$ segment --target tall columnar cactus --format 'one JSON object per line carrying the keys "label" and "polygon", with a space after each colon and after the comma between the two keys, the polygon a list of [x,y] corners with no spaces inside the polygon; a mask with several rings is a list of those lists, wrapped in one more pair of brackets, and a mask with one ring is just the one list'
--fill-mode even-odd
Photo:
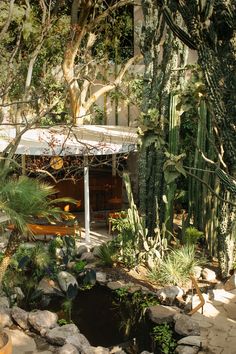
{"label": "tall columnar cactus", "polygon": [[[177,99],[177,95],[170,93],[169,112],[169,143],[168,152],[172,155],[178,155],[179,149],[179,136],[180,120],[180,116],[176,109]],[[172,180],[174,181],[167,182],[166,190],[166,194],[167,198],[165,206],[165,218],[167,231],[172,234],[173,230],[173,215],[174,211],[173,209],[175,197],[176,187],[176,180]]]}

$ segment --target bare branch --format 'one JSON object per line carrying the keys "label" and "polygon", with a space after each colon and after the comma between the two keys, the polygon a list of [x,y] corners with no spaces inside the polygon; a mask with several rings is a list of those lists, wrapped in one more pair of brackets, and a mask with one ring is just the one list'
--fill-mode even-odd
{"label": "bare branch", "polygon": [[13,9],[15,0],[10,0],[9,9],[8,17],[5,24],[2,29],[0,33],[0,42],[3,38],[3,37],[7,31],[11,22],[12,17],[13,13]]}
{"label": "bare branch", "polygon": [[110,91],[116,87],[119,86],[123,78],[123,77],[132,64],[142,59],[142,55],[138,55],[134,57],[128,60],[128,61],[120,71],[114,82],[111,84],[106,85],[101,88],[92,95],[87,101],[84,105],[84,108],[87,112],[95,101],[96,102],[99,97],[104,94]]}

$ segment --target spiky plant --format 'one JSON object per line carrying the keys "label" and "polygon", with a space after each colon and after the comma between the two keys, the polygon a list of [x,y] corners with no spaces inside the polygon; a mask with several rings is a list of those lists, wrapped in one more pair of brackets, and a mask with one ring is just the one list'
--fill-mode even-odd
{"label": "spiky plant", "polygon": [[[56,192],[54,188],[50,185],[37,180],[23,176],[18,179],[3,179],[0,184],[0,209],[8,216],[10,221],[14,226],[14,227],[9,237],[8,243],[2,260],[0,264],[0,288],[1,288],[4,275],[13,255],[14,255],[21,242],[21,237],[24,233],[29,232],[28,223],[32,222],[32,219],[36,217],[43,217],[49,220],[58,219],[63,212],[56,204],[62,201],[68,201],[69,198],[52,199],[52,197]],[[71,198],[69,202],[74,202]]]}
{"label": "spiky plant", "polygon": [[195,250],[194,246],[183,246],[181,249],[171,250],[169,254],[167,254],[161,262],[158,268],[154,269],[150,272],[150,278],[154,281],[164,285],[180,285],[178,286],[185,285],[189,281],[191,273],[193,274],[195,266],[202,264],[203,260],[196,258],[195,254]]}

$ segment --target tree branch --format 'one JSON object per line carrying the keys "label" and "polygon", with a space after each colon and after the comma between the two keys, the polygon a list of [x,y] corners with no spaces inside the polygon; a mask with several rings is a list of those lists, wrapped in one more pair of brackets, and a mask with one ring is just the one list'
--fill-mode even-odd
{"label": "tree branch", "polygon": [[138,55],[134,57],[128,60],[128,61],[125,65],[120,71],[114,82],[111,84],[106,85],[94,93],[87,101],[84,105],[84,108],[87,112],[95,101],[96,102],[99,97],[104,94],[110,91],[120,84],[123,78],[123,77],[131,65],[140,60],[141,60],[142,56],[143,55]]}

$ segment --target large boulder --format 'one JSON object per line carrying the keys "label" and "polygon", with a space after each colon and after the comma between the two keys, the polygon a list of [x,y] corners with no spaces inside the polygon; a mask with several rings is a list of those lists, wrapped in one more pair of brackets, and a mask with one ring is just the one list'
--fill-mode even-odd
{"label": "large boulder", "polygon": [[196,346],[200,348],[202,344],[201,337],[199,336],[187,336],[182,338],[178,341],[178,345],[183,345]]}
{"label": "large boulder", "polygon": [[57,274],[58,282],[62,291],[66,292],[68,289],[70,285],[76,286],[78,289],[78,283],[76,279],[73,275],[68,272],[64,271],[62,271]]}
{"label": "large boulder", "polygon": [[66,343],[70,344],[77,348],[80,353],[83,354],[94,354],[93,348],[92,347],[87,339],[84,335],[80,333],[75,333],[77,334],[72,335],[66,339]]}
{"label": "large boulder", "polygon": [[215,271],[212,270],[207,268],[204,268],[202,271],[202,278],[206,280],[207,281],[211,282],[214,281],[212,282],[216,281],[216,275]]}
{"label": "large boulder", "polygon": [[96,281],[101,284],[106,284],[107,280],[107,274],[105,272],[97,271],[96,274]]}
{"label": "large boulder", "polygon": [[168,323],[170,323],[174,321],[174,316],[178,314],[180,311],[181,310],[176,307],[167,306],[159,305],[155,305],[148,308],[147,313],[152,321],[157,324]]}
{"label": "large boulder", "polygon": [[81,255],[80,259],[88,263],[94,263],[92,262],[96,261],[96,259],[93,253],[91,252],[85,252]]}
{"label": "large boulder", "polygon": [[47,329],[49,329],[53,328],[57,326],[57,322],[58,318],[57,314],[46,310],[40,311],[42,310],[37,310],[35,311],[31,311],[29,314],[28,320],[31,326],[37,331],[43,335]]}
{"label": "large boulder", "polygon": [[29,329],[29,324],[28,320],[29,314],[28,312],[16,306],[15,305],[12,309],[11,315],[14,321],[23,329]]}
{"label": "large boulder", "polygon": [[0,299],[0,308],[8,308],[10,307],[10,303],[8,297],[4,295],[5,296],[1,296]]}
{"label": "large boulder", "polygon": [[157,291],[157,296],[161,301],[162,302],[166,302],[164,303],[172,305],[175,299],[178,298],[182,298],[183,294],[184,296],[184,292],[180,287],[176,286],[167,286]]}
{"label": "large boulder", "polygon": [[49,278],[45,277],[43,278],[42,278],[38,285],[37,290],[40,290],[43,294],[48,295],[55,295],[62,294],[61,290],[58,285],[55,281]]}
{"label": "large boulder", "polygon": [[199,352],[199,348],[195,346],[188,346],[182,345],[178,345],[175,350],[175,353],[180,354],[197,354]]}
{"label": "large boulder", "polygon": [[59,349],[57,353],[60,354],[79,354],[78,350],[72,345],[70,344],[66,344],[64,345],[60,348]]}
{"label": "large boulder", "polygon": [[199,336],[200,334],[200,328],[198,323],[190,317],[186,315],[182,314],[179,314],[174,317],[175,325],[175,332],[183,336]]}
{"label": "large boulder", "polygon": [[91,347],[91,350],[93,350],[93,354],[109,354],[110,352],[111,351],[107,348],[103,348],[105,347],[97,346],[99,347]]}
{"label": "large boulder", "polygon": [[230,291],[236,288],[236,271],[234,271],[234,273],[226,282],[224,286],[224,288],[226,291]]}
{"label": "large boulder", "polygon": [[[67,324],[60,327],[56,327],[46,332],[45,336],[48,342],[52,344],[62,345],[66,344],[66,340],[72,336],[76,335],[80,332],[79,331],[78,327],[74,324]],[[73,342],[68,344],[72,344],[73,346]]]}
{"label": "large boulder", "polygon": [[9,308],[5,306],[1,306],[0,309],[0,324],[2,328],[6,327],[10,327],[12,324],[13,323],[11,317],[11,312]]}
{"label": "large boulder", "polygon": [[88,252],[88,248],[84,245],[80,245],[79,247],[75,249],[75,254],[77,257],[81,257],[83,253],[87,253]]}

